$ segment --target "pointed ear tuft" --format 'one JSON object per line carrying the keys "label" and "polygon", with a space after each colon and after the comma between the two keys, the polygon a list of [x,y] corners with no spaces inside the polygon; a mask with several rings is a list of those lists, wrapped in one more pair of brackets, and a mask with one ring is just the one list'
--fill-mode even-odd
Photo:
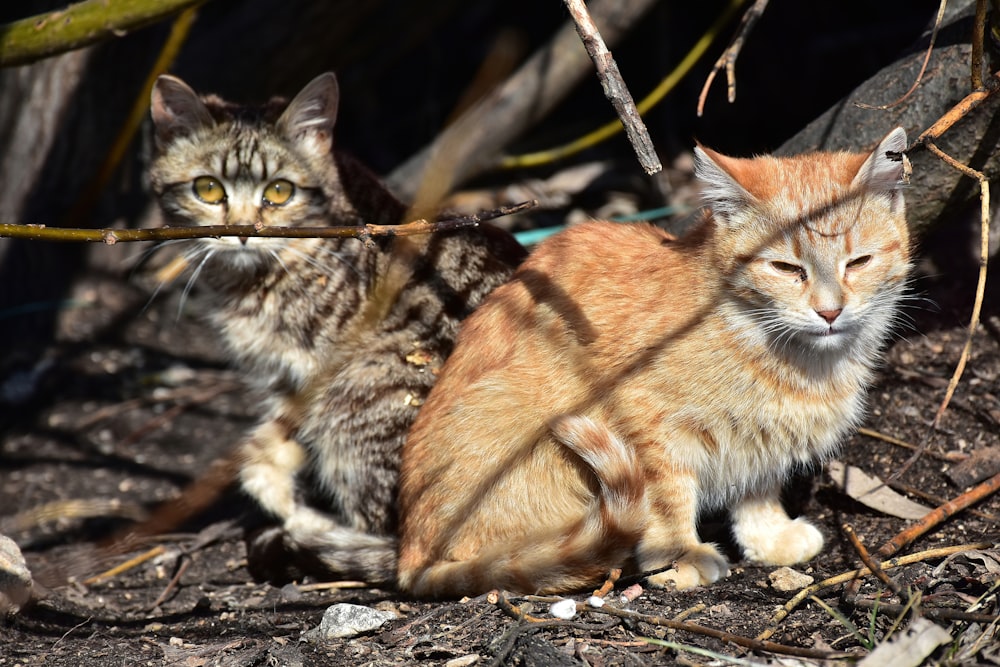
{"label": "pointed ear tuft", "polygon": [[695,149],[695,173],[702,186],[702,200],[709,206],[717,217],[727,218],[754,200],[753,196],[741,186],[726,168],[727,164],[731,159],[698,144]]}
{"label": "pointed ear tuft", "polygon": [[154,85],[151,96],[151,114],[154,124],[157,143],[161,148],[181,136],[187,136],[201,129],[215,126],[215,122],[207,108],[194,91],[179,78],[168,75],[160,75]]}
{"label": "pointed ear tuft", "polygon": [[328,72],[313,79],[290,103],[277,122],[278,129],[287,138],[296,142],[306,141],[313,144],[312,148],[329,151],[332,147],[332,135],[336,120],[339,101],[339,88],[335,74]]}
{"label": "pointed ear tuft", "polygon": [[[904,184],[904,163],[901,154],[907,147],[907,139],[905,131],[901,127],[897,127],[884,137],[862,165],[853,180],[852,185],[861,186],[876,192],[891,192],[899,189]],[[893,153],[892,157],[886,154]]]}

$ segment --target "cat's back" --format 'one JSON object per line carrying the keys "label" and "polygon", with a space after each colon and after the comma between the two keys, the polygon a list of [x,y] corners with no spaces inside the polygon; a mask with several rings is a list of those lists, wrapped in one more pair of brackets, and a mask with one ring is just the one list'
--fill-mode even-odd
{"label": "cat's back", "polygon": [[[681,239],[647,223],[627,224],[593,220],[570,228],[539,246],[514,274],[509,282],[497,289],[465,325],[459,339],[488,340],[494,345],[478,345],[480,356],[496,346],[502,351],[543,352],[550,357],[541,361],[543,367],[566,355],[578,355],[592,363],[615,363],[665,334],[684,327],[712,302],[717,281],[707,269],[704,247],[709,231],[701,227]],[[504,356],[494,360],[500,364],[511,361]]]}

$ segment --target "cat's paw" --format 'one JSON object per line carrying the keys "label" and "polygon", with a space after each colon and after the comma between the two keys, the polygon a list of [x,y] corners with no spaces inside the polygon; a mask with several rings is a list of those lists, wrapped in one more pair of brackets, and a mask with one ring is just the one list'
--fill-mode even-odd
{"label": "cat's paw", "polygon": [[728,561],[710,544],[699,544],[685,551],[680,557],[675,560],[672,568],[647,577],[647,583],[653,587],[662,588],[672,587],[680,590],[713,583],[729,574]]}
{"label": "cat's paw", "polygon": [[824,539],[821,533],[813,524],[802,518],[797,518],[786,523],[777,530],[753,535],[751,539],[744,535],[741,544],[748,560],[767,565],[791,565],[808,561],[817,555],[823,547]]}

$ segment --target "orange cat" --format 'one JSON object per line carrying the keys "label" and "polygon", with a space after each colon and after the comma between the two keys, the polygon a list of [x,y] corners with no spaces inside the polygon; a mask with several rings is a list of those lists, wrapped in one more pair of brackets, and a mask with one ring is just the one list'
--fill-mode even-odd
{"label": "orange cat", "polygon": [[573,591],[599,583],[614,566],[649,572],[649,584],[682,588],[710,583],[728,574],[727,562],[713,545],[699,542],[695,524],[700,511],[725,507],[731,510],[734,537],[751,561],[788,565],[814,558],[824,542],[818,529],[802,518],[792,520],[782,508],[778,493],[790,472],[826,458],[863,416],[866,389],[905,287],[910,245],[900,185],[904,170],[897,154],[906,148],[905,131],[896,128],[871,154],[819,153],[786,158],[735,159],[698,147],[696,169],[712,212],[693,232],[679,240],[652,226],[594,222],[578,226],[548,240],[468,320],[404,447],[401,488],[402,531],[398,574],[400,587],[417,596],[461,596],[499,588],[527,593]]}

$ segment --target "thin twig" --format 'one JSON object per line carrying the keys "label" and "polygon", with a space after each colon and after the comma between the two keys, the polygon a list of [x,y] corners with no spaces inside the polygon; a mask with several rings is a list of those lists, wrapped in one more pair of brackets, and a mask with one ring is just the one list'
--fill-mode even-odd
{"label": "thin twig", "polygon": [[606,97],[612,104],[625,129],[626,135],[636,154],[641,166],[647,174],[651,175],[663,170],[652,141],[635,105],[633,98],[622,77],[616,62],[607,47],[582,0],[563,0],[573,19],[579,36],[595,66]]}
{"label": "thin twig", "polygon": [[991,96],[997,89],[996,83],[1000,83],[1000,72],[996,72],[991,77],[996,81],[990,82],[994,85],[975,90],[964,98],[936,121],[933,125],[918,136],[915,145],[924,144],[929,141],[933,142],[953,125]]}
{"label": "thin twig", "polygon": [[474,227],[482,222],[527,210],[537,205],[537,201],[533,200],[476,214],[441,219],[433,222],[421,219],[398,225],[380,225],[370,224],[354,226],[306,227],[259,227],[252,225],[229,225],[190,227],[174,227],[139,229],[109,229],[52,228],[40,225],[0,224],[0,237],[19,238],[42,241],[101,242],[112,245],[118,242],[155,241],[202,238],[215,238],[224,236],[282,238],[357,238],[366,239],[379,236],[409,236],[434,233]]}
{"label": "thin twig", "polygon": [[[860,568],[831,577],[811,585],[801,590],[773,615],[767,628],[758,635],[757,639],[767,639],[777,631],[779,623],[783,620],[806,599],[817,592],[871,574],[871,570],[867,568]],[[994,544],[990,542],[978,543],[937,548],[883,561],[881,565],[883,571],[927,560],[946,557],[958,553],[974,550],[990,548]]]}
{"label": "thin twig", "polygon": [[[989,624],[1000,620],[1000,616],[968,612],[950,608],[921,606],[919,614],[933,620],[958,621]],[[851,603],[857,607],[888,615],[900,615],[908,611],[907,606],[898,604],[879,602],[856,597]]]}
{"label": "thin twig", "polygon": [[151,610],[155,609],[161,605],[177,587],[181,578],[185,572],[189,569],[192,562],[191,558],[182,553],[180,557],[181,561],[176,572],[165,588],[158,597],[152,604],[149,609]]}
{"label": "thin twig", "polygon": [[606,605],[600,608],[584,607],[583,611],[594,614],[606,614],[629,620],[643,622],[648,624],[710,637],[755,651],[762,651],[805,658],[828,659],[846,657],[847,654],[789,646],[765,640],[750,638],[726,631],[658,616],[650,615]]}
{"label": "thin twig", "polygon": [[[637,104],[637,109],[640,115],[644,115],[677,86],[711,46],[735,13],[745,0],[731,0],[726,8],[677,65],[650,93]],[[614,120],[568,143],[557,147],[519,155],[510,155],[502,157],[497,164],[498,168],[507,169],[533,167],[553,162],[585,150],[617,134],[623,127],[620,121]]]}
{"label": "thin twig", "polygon": [[697,116],[702,116],[706,97],[717,73],[724,68],[727,75],[727,98],[729,103],[735,102],[736,96],[736,87],[735,64],[746,38],[766,8],[769,0],[755,0],[754,4],[745,13],[735,36],[730,44],[717,61],[706,79],[699,97],[697,109]]}
{"label": "thin twig", "polygon": [[151,559],[161,555],[167,550],[161,545],[128,560],[113,568],[84,580],[83,584],[89,586],[133,568]]}
{"label": "thin twig", "polygon": [[959,462],[967,460],[969,455],[957,452],[949,452],[941,453],[930,450],[882,433],[874,430],[862,427],[857,429],[857,432],[862,435],[883,441],[896,446],[914,451],[921,452],[939,460],[950,462]]}
{"label": "thin twig", "polygon": [[939,149],[932,140],[927,139],[924,144],[927,148],[946,163],[966,175],[977,180],[980,186],[981,214],[981,236],[978,279],[975,298],[966,341],[945,395],[933,421],[933,427],[938,427],[963,373],[970,354],[975,332],[979,324],[982,306],[985,294],[989,253],[990,196],[989,182],[985,175],[959,162]]}
{"label": "thin twig", "polygon": [[593,595],[597,597],[604,598],[613,590],[615,585],[621,576],[622,572],[621,568],[613,568],[610,572],[607,578],[600,588],[594,591]]}
{"label": "thin twig", "polygon": [[872,557],[850,524],[843,524],[842,529],[849,539],[852,545],[855,549],[864,565],[896,595],[900,595],[901,591],[897,583],[890,578],[876,561]]}
{"label": "thin twig", "polygon": [[900,97],[896,100],[888,104],[884,105],[875,106],[860,102],[854,102],[854,105],[860,108],[870,110],[887,110],[900,104],[906,100],[915,91],[922,81],[925,72],[935,45],[936,39],[940,28],[942,24],[947,2],[947,0],[941,0],[935,22],[926,52],[919,72],[910,88]]}
{"label": "thin twig", "polygon": [[933,510],[915,523],[899,533],[881,547],[876,555],[881,558],[889,557],[947,519],[973,504],[979,502],[1000,489],[1000,474],[998,474]]}
{"label": "thin twig", "polygon": [[971,60],[971,86],[974,91],[984,88],[983,65],[985,30],[988,9],[986,0],[977,0],[971,42],[972,49]]}

